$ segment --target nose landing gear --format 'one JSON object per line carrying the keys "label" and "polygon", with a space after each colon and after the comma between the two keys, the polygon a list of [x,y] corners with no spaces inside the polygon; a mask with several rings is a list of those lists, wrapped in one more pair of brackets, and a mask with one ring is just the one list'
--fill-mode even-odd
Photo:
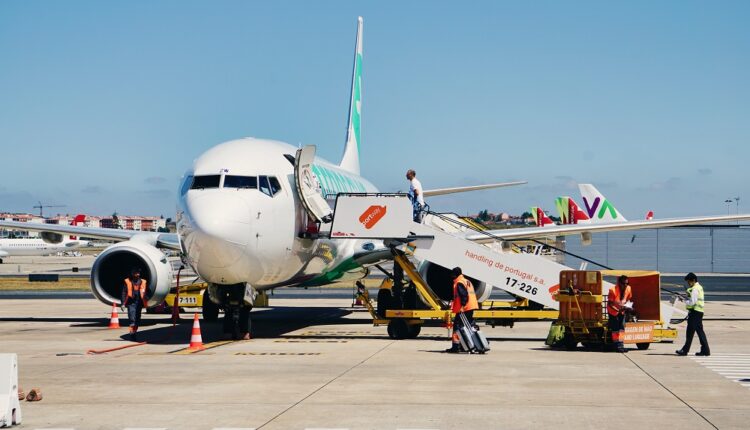
{"label": "nose landing gear", "polygon": [[[218,317],[218,307],[224,308],[223,332],[231,336],[234,340],[251,338],[252,328],[250,313],[254,304],[255,291],[251,286],[244,284],[222,285],[212,284],[207,291],[208,297],[204,298],[204,313],[207,309],[214,322]],[[213,307],[208,303],[212,303]]]}

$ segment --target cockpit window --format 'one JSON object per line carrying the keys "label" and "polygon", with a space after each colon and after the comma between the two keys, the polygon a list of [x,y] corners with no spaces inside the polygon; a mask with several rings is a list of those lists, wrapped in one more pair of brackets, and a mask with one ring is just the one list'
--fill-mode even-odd
{"label": "cockpit window", "polygon": [[280,191],[281,189],[280,183],[276,177],[260,176],[259,179],[259,190],[265,194],[272,197]]}
{"label": "cockpit window", "polygon": [[281,187],[279,182],[277,178],[272,176],[273,177],[269,177],[269,180],[272,194],[274,195],[281,191]]}
{"label": "cockpit window", "polygon": [[190,189],[199,189],[214,188],[218,188],[220,183],[220,175],[204,175],[202,176],[194,176],[192,184]]}
{"label": "cockpit window", "polygon": [[224,181],[224,188],[243,188],[254,189],[258,188],[258,181],[257,177],[253,176],[248,176],[226,175]]}

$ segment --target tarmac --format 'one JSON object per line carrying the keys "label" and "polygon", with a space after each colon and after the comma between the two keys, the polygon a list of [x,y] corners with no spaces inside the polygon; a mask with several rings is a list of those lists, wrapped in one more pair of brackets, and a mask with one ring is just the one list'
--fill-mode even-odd
{"label": "tarmac", "polygon": [[446,328],[426,326],[417,340],[390,340],[384,327],[373,327],[365,310],[350,307],[351,299],[309,298],[272,298],[271,308],[253,310],[255,338],[249,341],[222,342],[219,323],[202,323],[203,339],[208,348],[195,354],[187,351],[193,314],[183,314],[183,321],[173,329],[168,315],[145,315],[140,337],[149,343],[95,356],[85,352],[133,344],[122,337],[127,331],[124,315],[119,330],[107,329],[110,309],[93,299],[51,300],[0,299],[0,352],[18,353],[22,388],[40,387],[45,399],[36,403],[22,402],[23,429],[205,429],[228,428],[287,429],[336,428],[360,429],[547,428],[617,428],[746,429],[750,418],[750,302],[708,302],[705,325],[713,355],[708,358],[674,356],[674,350],[682,345],[685,323],[681,325],[677,344],[654,344],[646,351],[631,350],[628,354],[552,350],[543,345],[550,322],[517,323],[514,328],[483,326],[493,350],[487,355],[447,354],[442,352],[449,344]]}

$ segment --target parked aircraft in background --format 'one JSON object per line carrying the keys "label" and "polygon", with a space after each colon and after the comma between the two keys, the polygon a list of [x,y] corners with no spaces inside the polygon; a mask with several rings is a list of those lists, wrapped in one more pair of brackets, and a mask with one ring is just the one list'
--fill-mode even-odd
{"label": "parked aircraft in background", "polygon": [[[81,247],[89,245],[87,241],[77,239],[77,237],[43,231],[40,238],[10,238],[0,239],[0,264],[4,263],[2,259],[11,256],[39,256],[52,254],[63,251],[63,252],[72,251]],[[71,226],[75,226],[84,222],[86,216],[78,214],[70,224]]]}

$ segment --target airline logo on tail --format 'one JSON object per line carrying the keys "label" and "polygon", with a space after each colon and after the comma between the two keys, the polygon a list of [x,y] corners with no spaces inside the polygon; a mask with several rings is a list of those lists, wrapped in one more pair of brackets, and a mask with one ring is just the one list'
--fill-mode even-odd
{"label": "airline logo on tail", "polygon": [[[70,225],[72,226],[83,225],[85,222],[86,216],[82,214],[78,214],[71,222]],[[71,236],[73,235],[69,236],[70,240],[78,240],[77,236]]]}
{"label": "airline logo on tail", "polygon": [[570,224],[589,223],[591,220],[589,216],[582,210],[578,206],[572,198],[568,196],[557,197],[555,202],[558,213],[559,213],[562,224]]}
{"label": "airline logo on tail", "polygon": [[534,219],[536,226],[541,227],[554,226],[555,224],[544,212],[541,208],[537,207],[531,207],[531,213]]}
{"label": "airline logo on tail", "polygon": [[352,82],[350,98],[349,114],[346,139],[346,145],[342,159],[340,163],[340,167],[348,171],[356,174],[360,174],[360,167],[359,156],[361,140],[361,114],[362,92],[362,64],[363,54],[362,35],[363,21],[361,16],[358,20],[357,33],[355,45],[355,55],[352,76]]}
{"label": "airline logo on tail", "polygon": [[623,222],[627,221],[625,217],[591,184],[579,184],[579,188],[584,204],[586,213],[592,221],[617,222]]}

